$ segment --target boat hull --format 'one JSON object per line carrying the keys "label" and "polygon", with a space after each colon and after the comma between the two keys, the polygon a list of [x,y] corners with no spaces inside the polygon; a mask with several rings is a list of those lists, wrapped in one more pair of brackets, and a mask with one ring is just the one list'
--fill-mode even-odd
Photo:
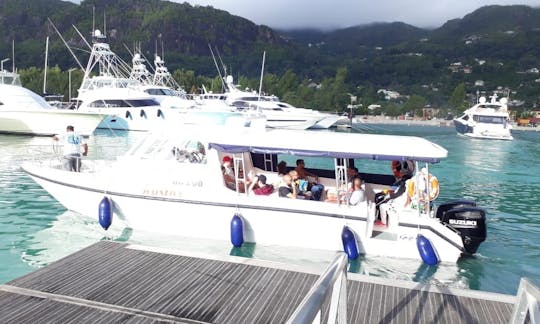
{"label": "boat hull", "polygon": [[28,110],[2,110],[0,113],[0,132],[21,135],[33,135],[48,136],[58,134],[65,131],[66,126],[73,125],[76,131],[83,136],[88,136],[92,134],[98,125],[103,120],[104,116],[96,113],[85,113],[76,111],[51,108],[52,109]]}
{"label": "boat hull", "polygon": [[[244,241],[267,245],[276,245],[336,251],[343,250],[341,233],[345,224],[355,233],[359,251],[366,254],[415,259],[421,260],[416,245],[416,236],[421,233],[432,242],[441,261],[456,262],[464,250],[460,236],[433,218],[419,217],[415,214],[403,214],[391,221],[388,230],[373,228],[373,205],[351,206],[319,202],[286,199],[273,196],[265,197],[239,195],[225,188],[216,188],[215,194],[208,198],[208,192],[200,190],[201,182],[185,182],[176,187],[145,187],[134,182],[118,186],[120,179],[113,174],[74,173],[25,163],[23,167],[31,177],[67,208],[86,216],[97,218],[99,202],[107,195],[113,202],[115,216],[121,218],[132,228],[146,231],[217,240],[230,240],[231,217],[238,213],[244,220]],[[106,183],[95,179],[110,179]]]}
{"label": "boat hull", "polygon": [[466,136],[466,137],[482,139],[512,140],[513,140],[513,136],[512,136],[509,128],[495,127],[488,125],[486,128],[481,125],[472,126],[460,120],[455,119],[454,122],[455,128],[458,134]]}

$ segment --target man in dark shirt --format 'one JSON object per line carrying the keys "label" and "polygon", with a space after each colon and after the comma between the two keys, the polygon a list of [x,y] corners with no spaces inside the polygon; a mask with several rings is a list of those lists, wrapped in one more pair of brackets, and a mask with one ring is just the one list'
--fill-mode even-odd
{"label": "man in dark shirt", "polygon": [[282,182],[279,188],[278,187],[279,197],[282,197],[296,199],[297,197],[297,189],[295,184],[293,183],[292,178],[289,174],[285,174],[282,178]]}

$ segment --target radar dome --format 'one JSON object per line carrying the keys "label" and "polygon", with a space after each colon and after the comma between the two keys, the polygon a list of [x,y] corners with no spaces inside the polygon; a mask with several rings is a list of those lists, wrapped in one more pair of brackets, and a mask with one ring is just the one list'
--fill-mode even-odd
{"label": "radar dome", "polygon": [[481,98],[480,96],[479,102],[482,104],[486,102],[486,98],[482,96]]}
{"label": "radar dome", "polygon": [[97,28],[94,32],[94,36],[96,37],[100,37],[101,35],[101,31],[98,29]]}
{"label": "radar dome", "polygon": [[506,105],[508,103],[508,99],[506,98],[501,98],[499,102],[504,105]]}
{"label": "radar dome", "polygon": [[226,78],[226,82],[229,84],[233,84],[233,77],[232,75],[228,75]]}

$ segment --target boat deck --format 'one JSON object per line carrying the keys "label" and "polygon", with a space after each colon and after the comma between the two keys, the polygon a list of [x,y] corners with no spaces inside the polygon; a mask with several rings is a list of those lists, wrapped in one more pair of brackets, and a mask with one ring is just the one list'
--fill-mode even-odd
{"label": "boat deck", "polygon": [[[78,323],[85,322],[108,323],[118,322],[135,323],[174,322],[193,323],[283,323],[289,318],[324,269],[301,269],[295,266],[239,257],[210,258],[163,250],[106,241],[102,241],[26,275],[0,286],[0,323]],[[348,323],[507,323],[511,317],[515,296],[445,288],[353,274],[348,274],[347,297]]]}

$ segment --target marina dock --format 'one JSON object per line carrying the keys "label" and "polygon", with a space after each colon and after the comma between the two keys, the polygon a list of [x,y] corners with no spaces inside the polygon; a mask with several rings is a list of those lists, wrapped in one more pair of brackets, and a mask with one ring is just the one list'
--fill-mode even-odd
{"label": "marina dock", "polygon": [[[239,257],[214,257],[190,255],[186,253],[106,241],[102,241],[19,278],[0,286],[0,323],[143,323],[166,322],[197,323],[286,323],[324,270],[304,269],[296,266]],[[512,317],[516,296],[468,290],[455,289],[367,276],[349,273],[347,277],[347,323],[508,323]],[[322,318],[328,317],[328,307],[323,307]]]}

